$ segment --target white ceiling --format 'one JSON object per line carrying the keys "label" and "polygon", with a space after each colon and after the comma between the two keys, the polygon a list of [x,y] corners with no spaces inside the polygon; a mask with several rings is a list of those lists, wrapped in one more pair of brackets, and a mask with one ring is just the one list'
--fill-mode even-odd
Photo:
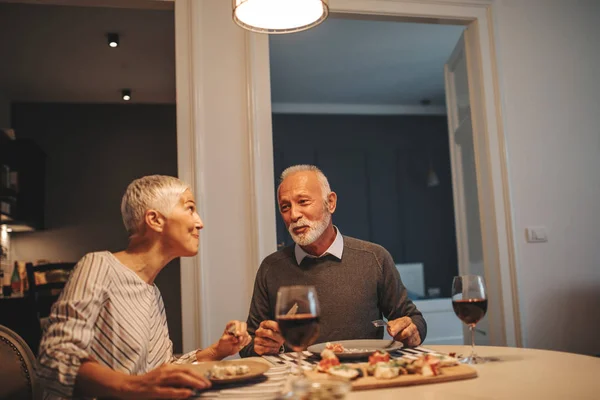
{"label": "white ceiling", "polygon": [[[0,92],[13,101],[110,103],[121,102],[120,91],[124,88],[131,88],[134,102],[149,103],[175,103],[174,10],[156,10],[0,3]],[[107,46],[107,32],[119,32],[121,45],[114,49]]]}
{"label": "white ceiling", "polygon": [[[120,90],[131,87],[135,103],[175,103],[175,87],[174,14],[170,2],[143,0],[51,0],[56,4],[83,4],[97,7],[78,7],[62,5],[39,5],[39,0],[21,0],[32,4],[14,4],[9,0],[0,1],[0,94],[12,101],[105,103],[121,102]],[[464,27],[444,25],[330,18],[321,25],[304,33],[270,36],[272,102],[282,104],[302,104],[414,106],[424,99],[430,99],[433,106],[444,104],[443,66],[459,38]],[[116,50],[107,47],[107,32],[120,32],[121,44]]]}
{"label": "white ceiling", "polygon": [[339,105],[355,104],[368,105],[399,105],[410,106],[419,105],[421,100],[430,99],[432,106],[445,104],[443,68],[465,27],[459,26],[382,21],[330,18],[322,24],[310,30],[292,35],[274,35],[270,37],[272,99],[273,103],[325,103]]}

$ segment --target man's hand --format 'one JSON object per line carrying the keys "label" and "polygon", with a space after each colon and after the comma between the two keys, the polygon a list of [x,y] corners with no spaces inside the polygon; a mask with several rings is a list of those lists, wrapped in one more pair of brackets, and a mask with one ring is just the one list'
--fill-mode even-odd
{"label": "man's hand", "polygon": [[390,335],[397,341],[402,342],[405,346],[410,347],[415,347],[421,344],[421,340],[419,332],[416,326],[412,321],[411,317],[402,317],[395,320],[389,321],[387,326],[387,330]]}
{"label": "man's hand", "polygon": [[136,376],[128,376],[125,380],[124,384],[114,395],[119,398],[126,399],[184,399],[193,395],[194,391],[208,388],[212,385],[196,368],[186,365],[179,365],[165,364],[145,374]]}
{"label": "man's hand", "polygon": [[254,347],[255,352],[259,355],[270,354],[277,354],[284,342],[284,339],[281,335],[278,324],[274,321],[266,320],[267,321],[262,321],[259,327],[255,332]]}

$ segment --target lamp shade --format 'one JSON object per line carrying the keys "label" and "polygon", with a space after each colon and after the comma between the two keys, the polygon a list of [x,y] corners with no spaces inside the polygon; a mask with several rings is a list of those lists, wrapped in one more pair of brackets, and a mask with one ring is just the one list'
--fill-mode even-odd
{"label": "lamp shade", "polygon": [[329,13],[328,0],[233,0],[233,19],[237,24],[243,28],[251,31],[260,33],[279,34],[290,33],[302,31],[318,25],[326,19]]}

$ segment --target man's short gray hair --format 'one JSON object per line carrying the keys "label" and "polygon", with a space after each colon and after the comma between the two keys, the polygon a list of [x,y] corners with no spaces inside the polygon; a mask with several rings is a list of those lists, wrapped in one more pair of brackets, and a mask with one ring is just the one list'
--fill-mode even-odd
{"label": "man's short gray hair", "polygon": [[298,172],[311,171],[316,173],[322,191],[323,199],[325,207],[327,207],[329,202],[328,197],[331,192],[330,186],[327,178],[321,170],[317,167],[313,165],[305,164],[301,164],[288,167],[282,172],[280,176],[280,180],[278,188],[277,193],[279,193],[279,188],[284,180],[289,176]]}
{"label": "man's short gray hair", "polygon": [[143,225],[146,211],[152,209],[160,212],[163,216],[168,217],[170,213],[180,199],[182,194],[190,188],[187,184],[175,177],[162,175],[150,175],[132,181],[128,186],[121,202],[121,212],[124,225],[130,236],[138,233]]}

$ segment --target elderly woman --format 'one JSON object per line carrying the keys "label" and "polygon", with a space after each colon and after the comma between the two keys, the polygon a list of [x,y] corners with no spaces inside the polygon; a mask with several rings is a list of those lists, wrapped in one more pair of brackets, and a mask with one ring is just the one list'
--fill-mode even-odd
{"label": "elderly woman", "polygon": [[208,348],[191,352],[180,358],[174,358],[162,297],[154,281],[159,272],[172,260],[178,257],[197,255],[199,241],[199,232],[203,224],[197,212],[194,198],[188,186],[175,177],[153,175],[134,180],[128,187],[121,202],[121,213],[130,238],[127,250],[115,253],[106,251],[86,254],[79,262],[59,299],[53,306],[48,325],[40,346],[38,373],[45,391],[44,398],[103,397],[131,399],[154,398],[188,398],[197,390],[209,387],[210,383],[191,366],[181,365],[195,361],[218,360],[236,353],[251,341],[244,322],[229,321],[220,340]]}

